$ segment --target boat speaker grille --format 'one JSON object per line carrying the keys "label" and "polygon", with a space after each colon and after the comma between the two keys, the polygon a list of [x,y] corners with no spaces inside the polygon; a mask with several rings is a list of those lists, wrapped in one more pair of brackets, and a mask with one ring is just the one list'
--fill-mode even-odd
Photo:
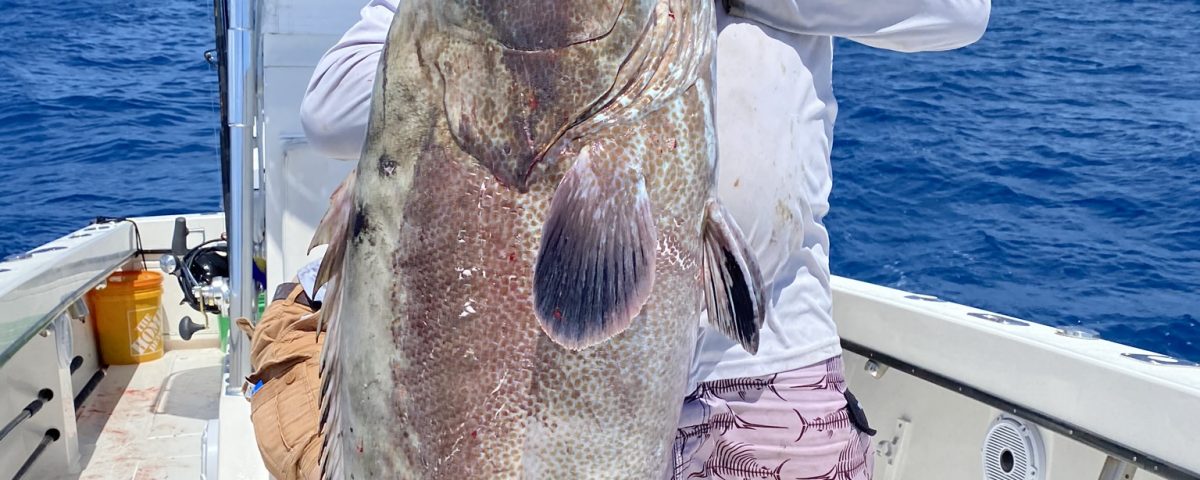
{"label": "boat speaker grille", "polygon": [[1002,414],[991,425],[985,437],[982,449],[983,473],[984,480],[1043,480],[1045,476],[1045,452],[1037,427],[1020,419]]}

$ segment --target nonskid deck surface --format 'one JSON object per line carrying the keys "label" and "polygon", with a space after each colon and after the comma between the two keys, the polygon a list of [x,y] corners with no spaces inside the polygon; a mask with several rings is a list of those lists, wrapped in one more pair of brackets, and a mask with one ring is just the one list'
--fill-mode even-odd
{"label": "nonskid deck surface", "polygon": [[78,413],[82,473],[60,477],[64,479],[113,480],[187,479],[199,477],[201,469],[201,435],[208,420],[217,418],[221,378],[222,353],[214,348],[168,351],[162,359],[138,365],[108,367],[106,377]]}

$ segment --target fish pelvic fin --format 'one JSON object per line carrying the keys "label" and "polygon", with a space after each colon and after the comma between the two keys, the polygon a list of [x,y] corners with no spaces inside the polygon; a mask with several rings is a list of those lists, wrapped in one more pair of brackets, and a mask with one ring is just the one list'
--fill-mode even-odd
{"label": "fish pelvic fin", "polygon": [[552,340],[569,349],[577,350],[598,344],[625,330],[639,313],[649,296],[654,282],[657,232],[640,162],[615,154],[617,149],[594,143],[584,147],[554,193],[544,225],[535,268],[533,299],[537,318],[543,330]]}
{"label": "fish pelvic fin", "polygon": [[344,260],[346,246],[349,241],[348,232],[353,214],[357,169],[351,171],[333,193],[330,199],[330,207],[320,221],[308,248],[310,252],[319,245],[329,245],[315,278],[314,291],[318,290],[340,271]]}
{"label": "fish pelvic fin", "polygon": [[718,330],[741,345],[748,353],[757,354],[760,331],[766,316],[767,304],[766,291],[763,279],[754,256],[737,224],[718,201],[710,200],[706,206],[706,216],[704,221],[702,251],[704,288],[709,323]]}

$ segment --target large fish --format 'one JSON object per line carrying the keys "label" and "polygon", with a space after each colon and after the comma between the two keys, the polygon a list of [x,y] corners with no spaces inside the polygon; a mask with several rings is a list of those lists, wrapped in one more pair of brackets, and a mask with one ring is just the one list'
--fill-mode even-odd
{"label": "large fish", "polygon": [[673,438],[702,309],[715,326],[755,351],[765,302],[759,274],[738,231],[715,199],[716,140],[713,119],[712,70],[715,27],[713,0],[450,0],[406,2],[395,16],[376,81],[366,147],[355,176],[338,193],[313,242],[330,244],[320,277],[333,285],[325,310],[330,326],[323,365],[324,474],[329,478],[516,479],[644,479],[661,477],[670,468]]}

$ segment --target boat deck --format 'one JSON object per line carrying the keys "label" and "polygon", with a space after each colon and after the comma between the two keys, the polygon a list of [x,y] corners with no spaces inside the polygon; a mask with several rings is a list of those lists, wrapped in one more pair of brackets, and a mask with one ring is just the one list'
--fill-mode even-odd
{"label": "boat deck", "polygon": [[102,480],[197,478],[201,468],[201,436],[208,421],[217,418],[222,379],[222,354],[217,348],[169,350],[162,359],[138,365],[108,367],[106,377],[78,412],[81,473],[60,478]]}

